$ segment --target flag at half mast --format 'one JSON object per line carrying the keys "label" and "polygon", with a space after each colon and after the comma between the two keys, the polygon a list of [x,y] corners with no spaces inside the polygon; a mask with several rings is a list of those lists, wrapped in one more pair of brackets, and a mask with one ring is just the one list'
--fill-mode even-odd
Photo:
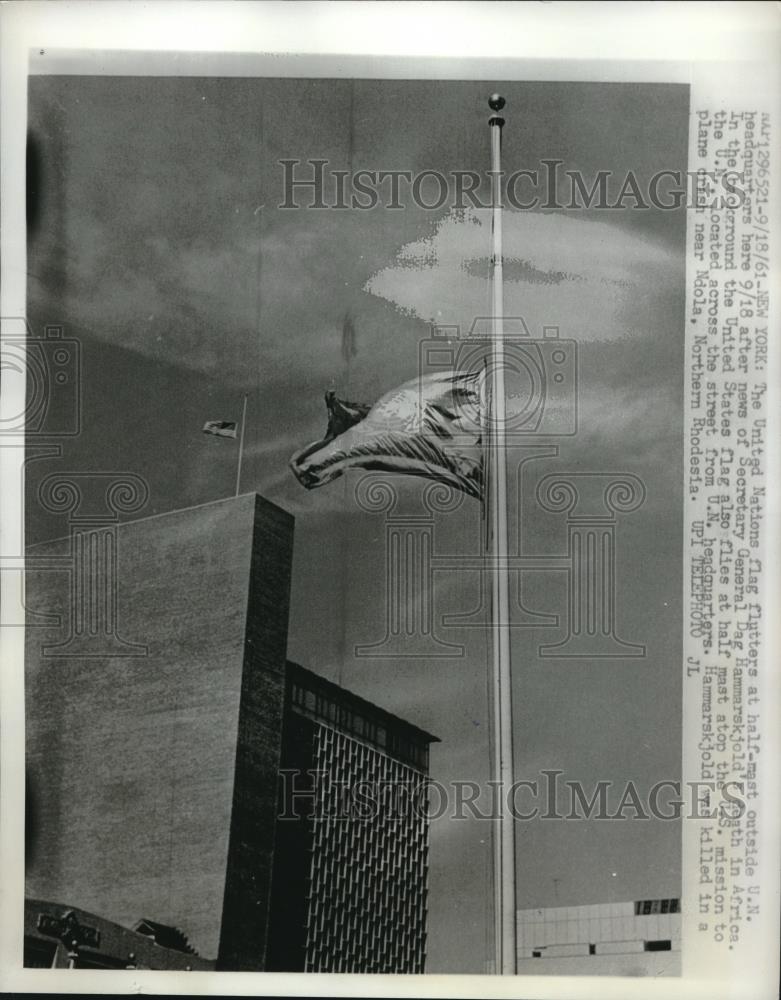
{"label": "flag at half mast", "polygon": [[237,436],[237,423],[234,421],[207,421],[202,428],[203,433],[221,437],[227,437],[235,439]]}
{"label": "flag at half mast", "polygon": [[310,490],[330,483],[352,467],[426,477],[446,484],[482,500],[484,479],[480,413],[483,373],[447,371],[420,376],[385,394],[372,406],[341,401],[332,390],[326,393],[328,424],[324,437],[297,452],[290,460],[291,469],[303,486]]}

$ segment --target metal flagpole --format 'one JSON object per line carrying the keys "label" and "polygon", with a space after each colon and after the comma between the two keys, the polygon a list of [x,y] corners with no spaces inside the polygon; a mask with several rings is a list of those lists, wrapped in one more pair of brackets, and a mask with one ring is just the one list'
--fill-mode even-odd
{"label": "metal flagpole", "polygon": [[501,193],[501,138],[504,119],[497,114],[505,105],[504,98],[494,93],[488,103],[494,114],[490,117],[492,198],[492,337],[489,366],[490,403],[488,425],[488,489],[492,606],[493,728],[494,776],[499,782],[500,797],[495,854],[496,971],[507,976],[516,974],[516,948],[515,827],[508,800],[513,781],[513,759],[509,595],[509,575],[507,567],[500,564],[508,553],[507,475],[505,421],[505,361],[503,315],[502,202]]}
{"label": "metal flagpole", "polygon": [[235,496],[238,498],[239,494],[241,475],[241,467],[243,455],[244,437],[246,417],[248,394],[245,394],[244,396],[240,436],[237,466],[236,487]]}

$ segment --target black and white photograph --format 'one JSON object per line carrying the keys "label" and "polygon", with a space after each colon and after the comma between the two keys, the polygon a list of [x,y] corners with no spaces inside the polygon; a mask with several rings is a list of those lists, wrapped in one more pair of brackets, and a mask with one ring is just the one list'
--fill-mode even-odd
{"label": "black and white photograph", "polygon": [[[767,792],[778,687],[769,675],[770,497],[773,374],[770,156],[779,121],[736,95],[734,108],[706,102],[691,70],[599,72],[563,58],[431,59],[180,47],[169,47],[41,45],[25,53],[23,231],[13,252],[15,292],[3,301],[3,461],[18,477],[18,551],[3,545],[4,638],[18,668],[5,685],[5,762],[13,746],[15,849],[13,915],[17,975],[13,988],[50,990],[204,992],[215,973],[264,973],[240,991],[326,990],[319,974],[361,974],[361,990],[386,981],[420,996],[440,975],[470,977],[467,995],[495,995],[509,975],[514,997],[569,990],[700,987],[735,955],[761,954],[753,996],[771,996],[773,961],[757,934],[773,935],[778,808]],[[226,9],[298,8],[298,16],[411,4],[223,4]],[[774,5],[747,3],[757,21]]]}

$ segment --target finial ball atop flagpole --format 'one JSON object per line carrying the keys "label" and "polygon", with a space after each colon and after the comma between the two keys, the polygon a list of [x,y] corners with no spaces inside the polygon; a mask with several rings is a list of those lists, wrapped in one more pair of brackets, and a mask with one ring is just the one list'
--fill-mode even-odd
{"label": "finial ball atop flagpole", "polygon": [[493,93],[490,97],[488,102],[491,109],[494,113],[489,119],[489,126],[498,126],[500,131],[506,120],[497,113],[503,109],[506,103],[504,97],[497,93]]}

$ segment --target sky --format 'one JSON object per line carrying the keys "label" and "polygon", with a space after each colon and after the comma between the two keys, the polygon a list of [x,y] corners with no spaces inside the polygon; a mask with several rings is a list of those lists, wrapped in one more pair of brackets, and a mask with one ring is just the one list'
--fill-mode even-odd
{"label": "sky", "polygon": [[[328,159],[328,170],[488,170],[487,94],[499,89],[505,97],[504,168],[535,169],[548,157],[591,178],[601,169],[646,180],[658,169],[686,169],[688,90],[678,85],[42,76],[30,78],[29,320],[36,331],[56,323],[83,345],[83,433],[65,444],[61,468],[134,471],[150,483],[149,515],[226,497],[235,489],[236,444],[200,433],[206,420],[239,420],[244,393],[249,397],[241,491],[255,490],[296,515],[296,533],[289,656],[440,737],[431,755],[432,776],[442,782],[488,778],[485,629],[446,629],[440,634],[465,648],[462,657],[357,658],[353,647],[383,638],[386,522],[355,503],[356,473],[311,494],[298,485],[286,465],[291,454],[325,431],[324,390],[368,404],[416,374],[420,347],[434,323],[465,328],[487,312],[490,226],[484,210],[424,209],[407,202],[403,209],[283,209],[283,159]],[[562,630],[513,630],[516,774],[534,779],[541,769],[561,769],[571,781],[634,780],[641,789],[680,774],[683,285],[685,220],[683,211],[505,211],[506,314],[523,317],[533,337],[550,325],[579,346],[578,435],[556,440],[560,454],[525,465],[521,542],[526,553],[562,552],[567,526],[532,502],[536,480],[553,471],[629,472],[643,479],[648,499],[617,526],[618,625],[621,637],[648,645],[644,660],[540,660],[537,645],[563,637]],[[518,824],[518,906],[569,905],[678,895],[681,829],[673,822],[625,820]],[[486,822],[437,820],[432,823],[428,971],[481,972],[486,959],[490,838]],[[480,552],[480,506],[468,497],[455,512],[435,517],[435,551],[444,555]],[[459,570],[435,573],[432,598],[437,615],[465,613],[478,603],[476,574]],[[563,613],[566,595],[562,574],[527,574],[524,601],[537,610]],[[28,542],[63,534],[63,524],[28,504]],[[400,512],[419,512],[422,483],[399,476]],[[28,494],[55,465],[46,458],[29,465]],[[341,337],[348,312],[355,331],[355,354],[345,361]]]}

